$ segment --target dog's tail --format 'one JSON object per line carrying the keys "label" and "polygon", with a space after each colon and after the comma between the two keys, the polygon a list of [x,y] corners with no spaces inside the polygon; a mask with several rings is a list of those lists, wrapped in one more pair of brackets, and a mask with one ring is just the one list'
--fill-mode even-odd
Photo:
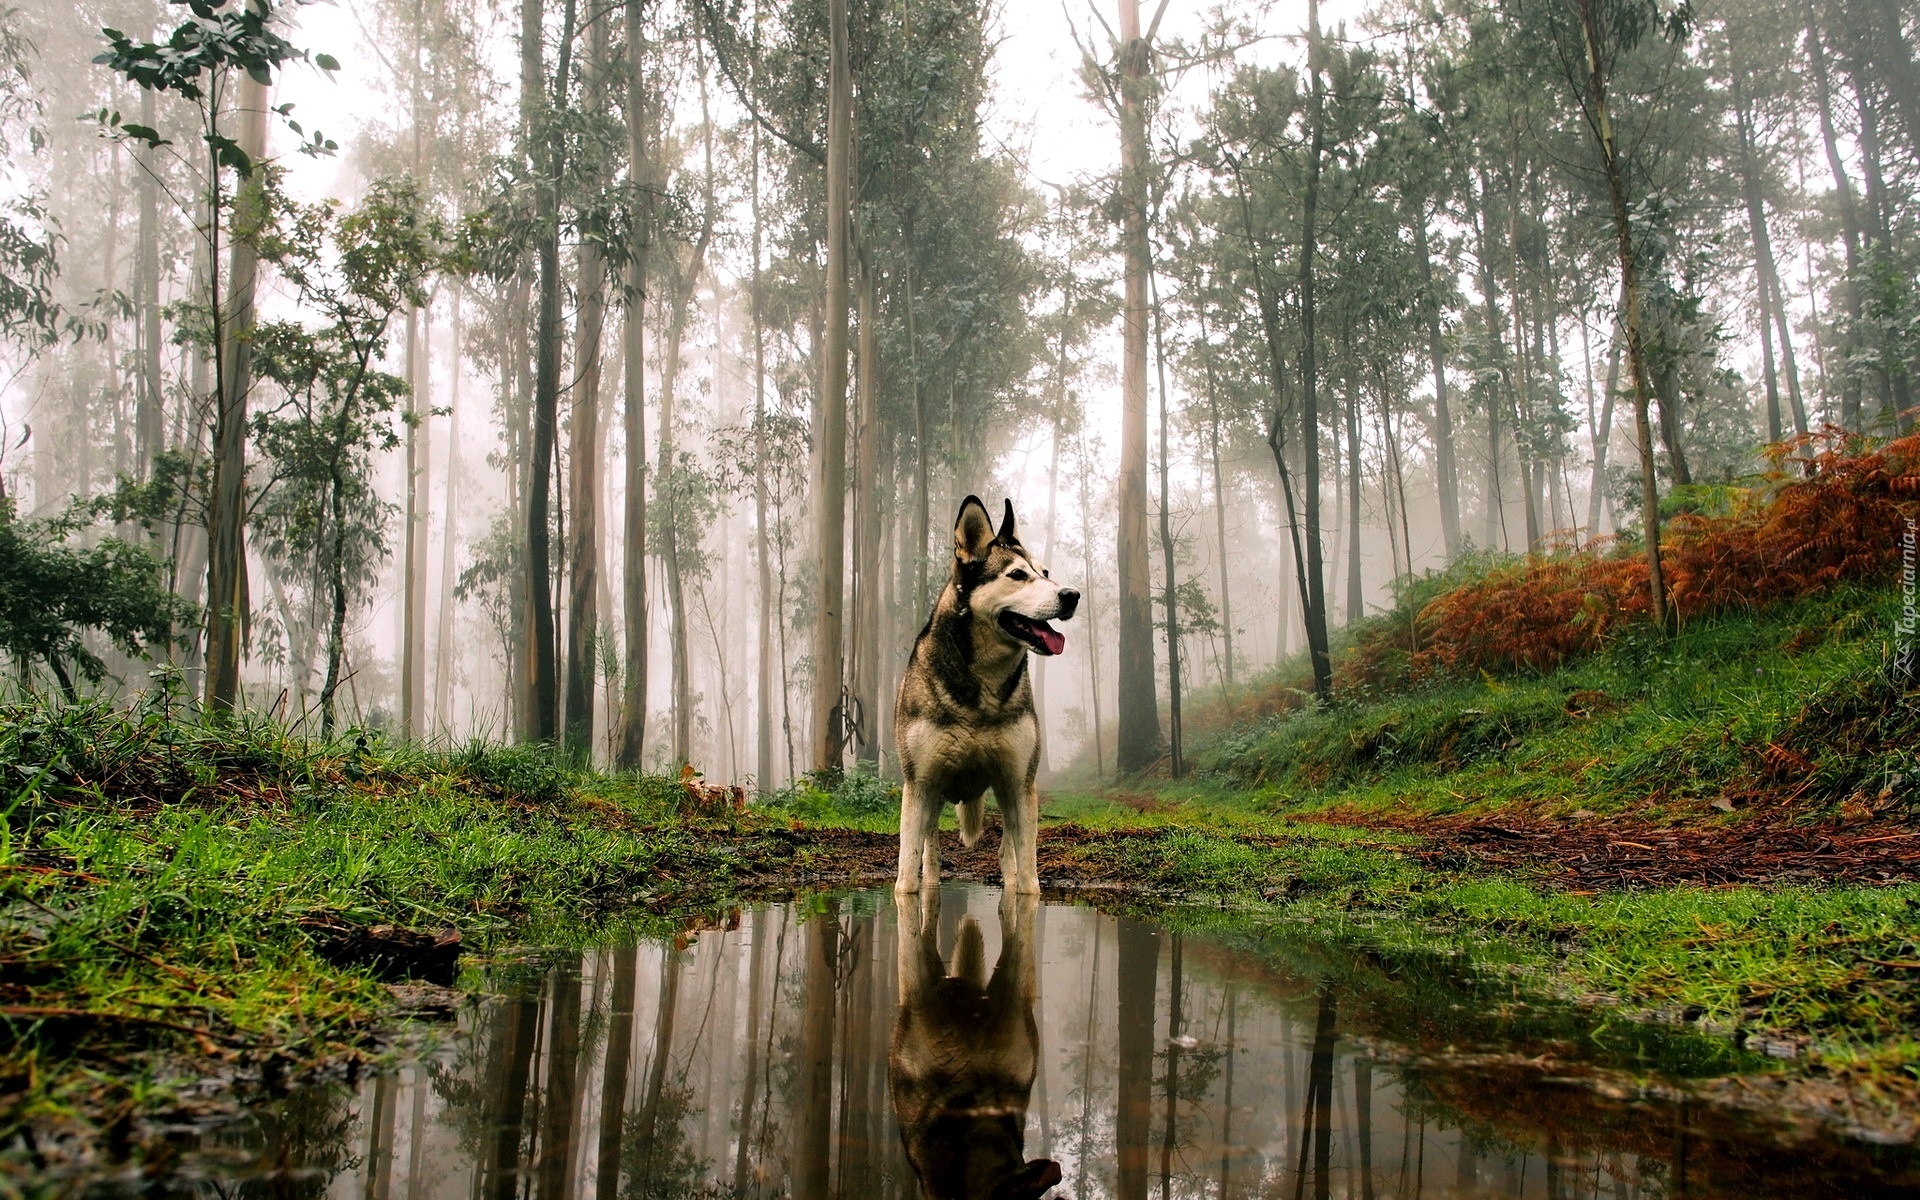
{"label": "dog's tail", "polygon": [[970,848],[978,842],[984,830],[984,795],[967,802],[956,804],[957,823],[963,846]]}

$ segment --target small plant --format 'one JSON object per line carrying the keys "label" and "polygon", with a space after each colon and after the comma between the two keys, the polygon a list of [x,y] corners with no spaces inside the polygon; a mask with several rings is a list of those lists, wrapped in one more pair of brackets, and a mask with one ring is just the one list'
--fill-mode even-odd
{"label": "small plant", "polygon": [[574,781],[557,749],[545,743],[504,745],[475,741],[457,755],[452,764],[475,790],[493,799],[542,806],[558,804],[568,798]]}

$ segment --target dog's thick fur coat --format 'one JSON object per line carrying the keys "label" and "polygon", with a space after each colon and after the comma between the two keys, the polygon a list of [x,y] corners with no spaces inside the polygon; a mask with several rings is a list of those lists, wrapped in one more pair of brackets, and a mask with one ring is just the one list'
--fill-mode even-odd
{"label": "dog's thick fur coat", "polygon": [[1036,1200],[1061,1180],[1060,1167],[1050,1159],[1028,1161],[1024,1152],[1026,1118],[1039,1060],[1039,1038],[1034,1008],[1037,989],[1036,898],[1004,891],[998,908],[1003,946],[991,977],[987,977],[982,930],[971,915],[960,922],[950,975],[939,949],[939,889],[930,887],[923,896],[902,895],[898,907],[898,1005],[889,1052],[889,1086],[896,1120],[909,1161],[930,1200]]}
{"label": "dog's thick fur coat", "polygon": [[1080,593],[1059,586],[1020,543],[1010,500],[998,531],[978,497],[968,496],[955,522],[953,570],[915,644],[896,696],[896,748],[903,777],[897,893],[939,886],[938,820],[946,804],[955,804],[962,841],[973,846],[984,828],[984,792],[992,787],[1002,818],[1001,869],[1005,888],[1037,895],[1036,836],[1041,735],[1027,663],[1028,653],[1059,654],[1065,639],[1046,622],[1073,616]]}

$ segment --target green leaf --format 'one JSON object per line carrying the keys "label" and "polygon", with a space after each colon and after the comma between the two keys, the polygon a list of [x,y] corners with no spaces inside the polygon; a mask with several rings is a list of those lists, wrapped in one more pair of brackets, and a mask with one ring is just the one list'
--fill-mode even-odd
{"label": "green leaf", "polygon": [[341,70],[339,61],[327,53],[317,53],[314,57],[315,64],[324,71],[335,72]]}

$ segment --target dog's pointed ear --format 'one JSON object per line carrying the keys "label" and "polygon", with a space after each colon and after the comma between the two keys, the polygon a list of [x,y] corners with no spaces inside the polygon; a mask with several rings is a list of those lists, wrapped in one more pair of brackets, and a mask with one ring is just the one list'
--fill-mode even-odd
{"label": "dog's pointed ear", "polygon": [[985,558],[995,537],[991,518],[983,503],[975,496],[970,495],[963,501],[956,519],[954,530],[955,557],[962,561],[979,561]]}
{"label": "dog's pointed ear", "polygon": [[1004,504],[1004,515],[996,539],[1002,544],[1009,547],[1015,547],[1019,545],[1019,541],[1014,510],[1010,499],[1005,499]]}

